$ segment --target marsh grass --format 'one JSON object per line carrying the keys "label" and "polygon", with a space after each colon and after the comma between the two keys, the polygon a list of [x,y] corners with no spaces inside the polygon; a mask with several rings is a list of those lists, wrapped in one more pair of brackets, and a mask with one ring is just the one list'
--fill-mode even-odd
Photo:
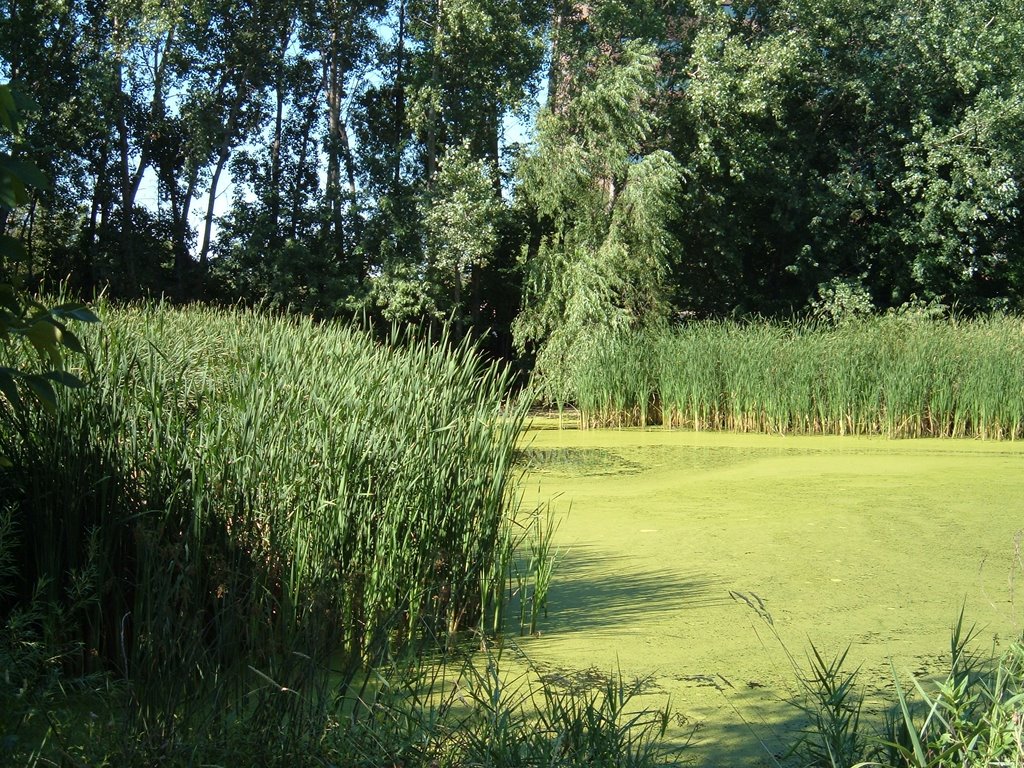
{"label": "marsh grass", "polygon": [[897,710],[890,718],[877,757],[860,765],[885,767],[912,766],[916,768],[990,768],[994,766],[1018,766],[1024,764],[1024,648],[1018,639],[996,659],[979,654],[971,647],[977,632],[964,628],[962,612],[951,634],[949,669],[941,679],[933,682],[914,680],[912,691],[904,691],[894,670]]}
{"label": "marsh grass", "polygon": [[[0,598],[8,632],[39,650],[38,663],[63,683],[104,672],[123,682],[122,758],[126,763],[188,762],[187,752],[227,743],[242,730],[286,762],[316,746],[309,741],[326,732],[338,694],[361,678],[362,671],[405,649],[424,652],[472,633],[500,633],[511,599],[530,600],[526,620],[534,626],[550,577],[550,539],[541,512],[521,515],[514,455],[528,400],[509,401],[510,374],[500,366],[483,365],[470,344],[395,332],[385,341],[351,328],[249,312],[140,306],[101,309],[103,325],[82,335],[89,353],[86,391],[61,393],[57,412],[15,411],[0,403],[0,446],[13,465],[0,476],[5,507],[0,527]],[[5,688],[6,728],[20,729],[39,704],[28,686]],[[519,576],[529,587],[513,595],[509,570],[521,543],[534,557]]]}
{"label": "marsh grass", "polygon": [[949,666],[942,675],[926,679],[913,679],[910,691],[904,688],[897,670],[893,667],[894,698],[884,720],[871,734],[860,717],[864,696],[857,686],[857,670],[845,670],[846,651],[828,662],[813,645],[808,673],[801,673],[802,697],[795,702],[809,723],[791,751],[801,766],[828,768],[986,768],[1024,765],[1024,649],[1018,639],[1001,656],[982,655],[972,648],[977,632],[965,627],[962,611],[951,632]]}
{"label": "marsh grass", "polygon": [[[937,319],[910,313],[895,313],[830,325],[814,322],[695,322],[673,328],[600,333],[577,346],[582,350],[557,371],[561,407],[574,402],[582,413],[581,426],[640,426],[658,422],[667,427],[804,434],[882,434],[892,437],[977,437],[985,439],[1015,439],[1024,435],[1024,337],[1021,318],[1000,315],[971,319]],[[539,392],[544,393],[545,368],[537,372]]]}
{"label": "marsh grass", "polygon": [[978,632],[965,624],[963,608],[951,628],[947,670],[923,679],[913,678],[911,690],[907,691],[895,666],[890,663],[894,693],[882,723],[862,720],[865,695],[858,682],[859,667],[850,671],[847,664],[849,648],[829,659],[812,642],[806,664],[801,663],[784,643],[763,601],[754,593],[729,592],[734,601],[745,604],[762,620],[781,647],[799,684],[791,702],[804,725],[784,756],[770,756],[775,766],[796,765],[806,768],[998,768],[1024,765],[1024,644],[1018,637],[1001,655],[980,653],[974,648]]}
{"label": "marsh grass", "polygon": [[680,750],[664,746],[663,740],[671,715],[667,705],[659,710],[635,705],[643,683],[626,681],[620,673],[607,676],[601,684],[564,688],[545,681],[523,660],[507,665],[501,652],[491,649],[473,656],[450,656],[425,663],[423,657],[408,657],[382,666],[374,673],[374,686],[346,703],[346,716],[331,739],[335,760],[342,756],[345,765],[470,766],[509,768],[536,766],[583,766],[632,768],[669,764]]}

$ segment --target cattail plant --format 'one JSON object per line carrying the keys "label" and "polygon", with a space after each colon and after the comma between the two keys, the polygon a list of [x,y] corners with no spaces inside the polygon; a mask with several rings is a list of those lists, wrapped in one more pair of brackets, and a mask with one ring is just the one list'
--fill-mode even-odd
{"label": "cattail plant", "polygon": [[[557,368],[558,403],[578,405],[583,426],[641,425],[659,421],[666,427],[790,433],[883,434],[892,437],[974,437],[1011,440],[1024,435],[1024,332],[1019,318],[998,315],[974,319],[936,319],[907,312],[876,317],[854,318],[835,326],[813,320],[789,322],[693,322],[669,329],[608,330],[580,342],[571,364]],[[549,380],[554,370],[551,364],[535,372],[538,393],[556,390]]]}
{"label": "cattail plant", "polygon": [[[472,344],[448,338],[422,339],[396,331],[383,343],[352,328],[250,312],[138,305],[102,309],[103,326],[83,335],[89,353],[86,391],[62,393],[56,413],[0,411],[0,441],[13,466],[0,474],[0,483],[17,540],[9,548],[19,575],[0,593],[26,600],[38,587],[40,603],[75,605],[51,631],[51,642],[79,646],[78,664],[116,669],[127,681],[140,728],[155,743],[170,742],[186,711],[208,717],[188,701],[207,700],[213,684],[222,712],[261,716],[300,731],[325,711],[316,698],[330,698],[328,666],[356,667],[411,645],[436,643],[466,629],[500,631],[508,565],[518,543],[515,447],[529,401],[509,401],[510,375],[502,366],[482,364]],[[301,689],[304,697],[280,695]]]}

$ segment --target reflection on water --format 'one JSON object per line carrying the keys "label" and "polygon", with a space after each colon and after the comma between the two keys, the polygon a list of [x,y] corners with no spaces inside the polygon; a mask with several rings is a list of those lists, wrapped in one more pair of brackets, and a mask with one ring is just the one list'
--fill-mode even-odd
{"label": "reflection on water", "polygon": [[527,448],[519,451],[519,460],[530,472],[577,477],[637,474],[664,466],[693,471],[710,471],[783,455],[800,455],[816,453],[816,451],[795,451],[791,449],[718,446],[656,446],[627,447],[617,450],[602,448]]}

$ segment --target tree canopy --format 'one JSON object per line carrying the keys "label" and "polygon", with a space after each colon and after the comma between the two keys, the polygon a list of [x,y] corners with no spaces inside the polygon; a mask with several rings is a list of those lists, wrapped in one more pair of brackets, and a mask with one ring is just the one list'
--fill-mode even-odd
{"label": "tree canopy", "polygon": [[5,139],[5,151],[40,168],[53,184],[31,188],[3,212],[2,230],[26,246],[17,277],[31,287],[66,279],[83,297],[105,289],[113,299],[162,294],[170,299],[259,303],[326,316],[362,313],[415,322],[452,318],[464,331],[487,336],[498,353],[559,348],[590,326],[640,326],[686,316],[794,314],[810,310],[842,286],[878,309],[922,298],[969,312],[1020,308],[1024,287],[1021,193],[1024,170],[1024,6],[1020,0],[991,0],[955,5],[940,1],[665,0],[540,3],[536,0],[177,0],[170,2],[3,0],[0,4],[0,74],[35,102],[15,148]]}

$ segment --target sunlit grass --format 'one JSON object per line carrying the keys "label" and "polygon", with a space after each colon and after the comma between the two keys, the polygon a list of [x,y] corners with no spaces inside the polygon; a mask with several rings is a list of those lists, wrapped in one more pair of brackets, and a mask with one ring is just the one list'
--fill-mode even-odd
{"label": "sunlit grass", "polygon": [[[150,305],[101,309],[102,326],[82,334],[88,353],[87,390],[61,393],[57,414],[0,406],[0,442],[14,466],[2,474],[6,606],[21,603],[38,611],[22,633],[73,676],[103,669],[127,683],[122,696],[143,755],[243,719],[289,739],[321,731],[332,701],[366,667],[411,649],[447,645],[449,638],[502,632],[510,596],[530,602],[523,631],[535,625],[551,575],[544,512],[520,512],[514,451],[529,401],[509,399],[511,376],[503,366],[483,364],[471,344],[394,332],[386,340],[346,326],[197,307],[180,310]],[[515,564],[520,542],[532,555],[525,570]]]}
{"label": "sunlit grass", "polygon": [[[1011,440],[1024,435],[1024,337],[1020,318],[997,316],[967,320],[940,320],[907,314],[893,314],[830,326],[806,322],[695,322],[664,330],[602,332],[577,345],[582,351],[560,372],[562,403],[575,403],[581,411],[583,426],[643,425],[660,422],[667,427],[789,433],[882,434],[892,437],[974,437]],[[538,391],[543,392],[546,371],[540,371]]]}

